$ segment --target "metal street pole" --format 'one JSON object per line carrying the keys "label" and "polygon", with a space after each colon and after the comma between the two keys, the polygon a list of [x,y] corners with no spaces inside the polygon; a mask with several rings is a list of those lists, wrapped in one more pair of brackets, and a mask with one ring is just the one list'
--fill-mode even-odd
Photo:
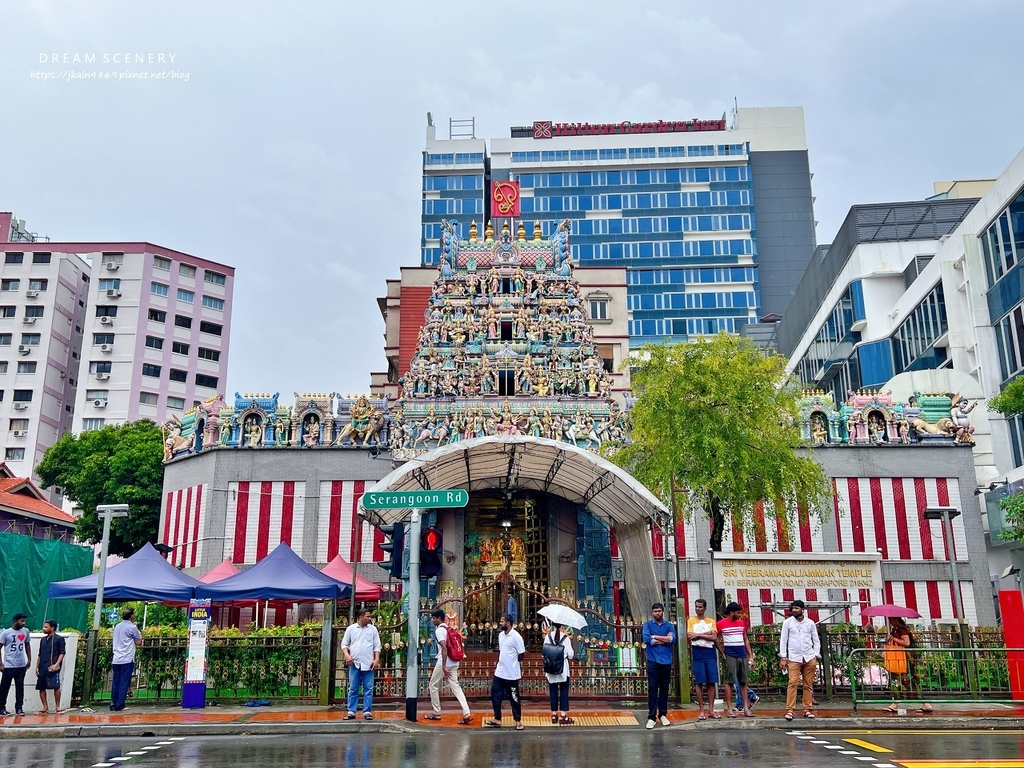
{"label": "metal street pole", "polygon": [[106,561],[108,556],[109,538],[112,517],[127,517],[129,513],[129,506],[124,504],[97,505],[95,513],[103,518],[100,561],[97,579],[97,595],[95,605],[93,626],[87,638],[86,670],[83,685],[83,704],[87,704],[91,700],[93,679],[95,671],[96,647],[101,621],[103,603]]}
{"label": "metal street pole", "polygon": [[414,723],[417,719],[419,623],[420,575],[420,540],[421,514],[419,508],[413,508],[411,517],[410,532],[408,539],[409,555],[409,606],[408,629],[409,641],[407,651],[406,708],[406,719]]}
{"label": "metal street pole", "polygon": [[942,516],[944,532],[947,543],[947,550],[949,554],[953,585],[955,608],[958,620],[962,625],[966,620],[964,613],[960,584],[957,568],[955,548],[951,520],[951,516],[948,511]]}

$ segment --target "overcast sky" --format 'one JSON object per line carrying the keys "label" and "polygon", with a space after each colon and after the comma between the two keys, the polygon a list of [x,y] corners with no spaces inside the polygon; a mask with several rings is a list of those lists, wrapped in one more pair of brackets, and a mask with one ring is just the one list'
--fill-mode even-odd
{"label": "overcast sky", "polygon": [[[1020,33],[1024,25],[1024,2],[658,2],[599,0],[544,3],[424,2],[128,2],[35,1],[5,4],[0,49],[0,147],[0,205],[52,240],[145,240],[232,265],[237,269],[227,394],[239,391],[367,391],[370,371],[385,370],[382,321],[375,301],[402,266],[419,262],[420,170],[428,110],[446,136],[447,119],[476,117],[477,137],[508,136],[508,128],[536,120],[608,122],[720,117],[737,99],[740,106],[802,105],[805,113],[820,243],[831,241],[851,204],[924,198],[935,180],[997,176],[1024,144]],[[134,73],[177,71],[178,78],[57,81],[31,76],[63,70]],[[123,54],[165,55],[165,64],[114,64]],[[53,56],[96,55],[96,64],[52,63]]]}

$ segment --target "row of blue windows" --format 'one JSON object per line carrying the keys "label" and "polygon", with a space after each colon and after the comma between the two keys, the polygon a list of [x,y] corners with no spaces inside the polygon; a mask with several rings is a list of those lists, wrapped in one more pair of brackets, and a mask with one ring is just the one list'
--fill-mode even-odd
{"label": "row of blue windows", "polygon": [[526,173],[515,176],[522,188],[603,186],[626,185],[728,182],[750,181],[749,166],[726,166],[606,171],[588,171],[557,173]]}
{"label": "row of blue windows", "polygon": [[627,296],[627,306],[629,310],[699,309],[753,308],[758,306],[758,297],[756,291],[742,291],[736,292],[680,293],[682,292],[631,294]]}
{"label": "row of blue windows", "polygon": [[[753,217],[747,213],[736,213],[734,214],[675,216],[667,217],[667,222],[660,221],[655,230],[655,219],[643,217],[623,219],[592,220],[609,222],[608,235],[626,231],[623,227],[624,222],[638,222],[636,231],[696,232],[735,231],[753,230]],[[534,211],[528,212],[524,210],[523,214],[539,212]]]}
{"label": "row of blue windows", "polygon": [[806,384],[813,382],[818,372],[829,363],[835,363],[833,356],[840,344],[844,344],[844,350],[848,345],[860,343],[860,333],[852,330],[853,323],[865,319],[862,285],[859,280],[851,283],[839,301],[835,304],[826,321],[822,324],[808,350],[797,366],[795,372],[799,379]]}
{"label": "row of blue windows", "polygon": [[724,240],[686,241],[672,240],[659,242],[601,243],[589,244],[585,243],[572,246],[573,258],[579,262],[606,259],[654,258],[675,258],[753,255],[753,242],[749,240]]}
{"label": "row of blue windows", "polygon": [[990,288],[1017,264],[1024,261],[1024,192],[1021,192],[999,215],[993,224],[980,237],[988,279],[988,283]]}
{"label": "row of blue windows", "polygon": [[592,235],[609,235],[639,233],[679,233],[685,231],[693,231],[684,229],[686,223],[682,216],[659,216],[647,217],[635,217],[600,219],[585,219],[573,221],[573,237],[583,238],[582,242],[587,242],[587,238]]}
{"label": "row of blue windows", "polygon": [[440,154],[424,154],[424,165],[446,165],[469,164],[481,164],[485,161],[483,153],[444,153]]}
{"label": "row of blue windows", "polygon": [[720,268],[687,268],[652,270],[635,270],[627,271],[627,285],[642,285],[747,282],[752,283],[756,281],[756,267],[722,267]]}
{"label": "row of blue windows", "polygon": [[744,318],[715,318],[660,319],[654,320],[630,320],[628,326],[630,337],[685,336],[714,335],[720,332],[737,333],[748,321]]}
{"label": "row of blue windows", "polygon": [[892,349],[896,373],[914,369],[913,364],[930,350],[938,339],[948,331],[948,325],[942,284],[940,282],[909,314],[906,320],[901,324],[892,338]]}
{"label": "row of blue windows", "polygon": [[616,148],[571,150],[529,151],[511,152],[511,163],[567,162],[572,161],[593,161],[600,160],[609,161],[635,159],[729,156],[745,155],[747,146],[743,144],[732,144],[728,145],[703,145],[660,147]]}
{"label": "row of blue windows", "polygon": [[423,176],[423,190],[427,191],[434,190],[444,191],[459,190],[482,190],[484,186],[484,178],[482,174],[473,175],[455,175]]}
{"label": "row of blue windows", "polygon": [[484,202],[482,198],[447,199],[430,199],[422,201],[422,215],[482,214],[484,210]]}
{"label": "row of blue windows", "polygon": [[565,211],[614,210],[739,206],[748,206],[752,203],[750,190],[733,190],[735,191],[681,192],[672,192],[633,194],[614,194],[559,196],[540,196],[523,198],[521,204],[522,213]]}

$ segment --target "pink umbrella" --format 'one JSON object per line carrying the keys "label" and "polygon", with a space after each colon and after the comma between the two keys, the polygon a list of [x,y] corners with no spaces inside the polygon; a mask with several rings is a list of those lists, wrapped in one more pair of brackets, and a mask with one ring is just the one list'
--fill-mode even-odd
{"label": "pink umbrella", "polygon": [[[338,555],[320,571],[320,572],[345,584],[352,584],[353,567]],[[380,600],[383,594],[382,588],[377,584],[359,575],[356,581],[355,600],[371,601]]]}
{"label": "pink umbrella", "polygon": [[863,607],[860,612],[862,617],[878,617],[889,618],[893,617],[910,618],[921,618],[921,614],[915,610],[910,608],[893,604],[882,604],[880,605]]}
{"label": "pink umbrella", "polygon": [[240,572],[238,568],[231,562],[230,558],[225,558],[225,560],[209,572],[199,577],[198,580],[204,583],[214,583],[230,576],[232,576]]}

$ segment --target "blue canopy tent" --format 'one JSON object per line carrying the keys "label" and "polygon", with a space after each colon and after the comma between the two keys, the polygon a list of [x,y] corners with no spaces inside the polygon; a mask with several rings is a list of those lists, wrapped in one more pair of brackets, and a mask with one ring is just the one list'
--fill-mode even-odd
{"label": "blue canopy tent", "polygon": [[214,583],[205,584],[197,582],[196,598],[209,598],[215,602],[251,600],[280,600],[288,602],[322,601],[349,597],[351,586],[336,580],[322,573],[304,561],[283,541],[272,553],[254,565],[239,573]]}
{"label": "blue canopy tent", "polygon": [[[105,570],[104,600],[182,601],[188,602],[200,582],[176,569],[161,556],[151,544],[147,544],[126,560]],[[75,599],[92,600],[96,598],[98,573],[76,579],[50,583],[48,597],[52,599]]]}

